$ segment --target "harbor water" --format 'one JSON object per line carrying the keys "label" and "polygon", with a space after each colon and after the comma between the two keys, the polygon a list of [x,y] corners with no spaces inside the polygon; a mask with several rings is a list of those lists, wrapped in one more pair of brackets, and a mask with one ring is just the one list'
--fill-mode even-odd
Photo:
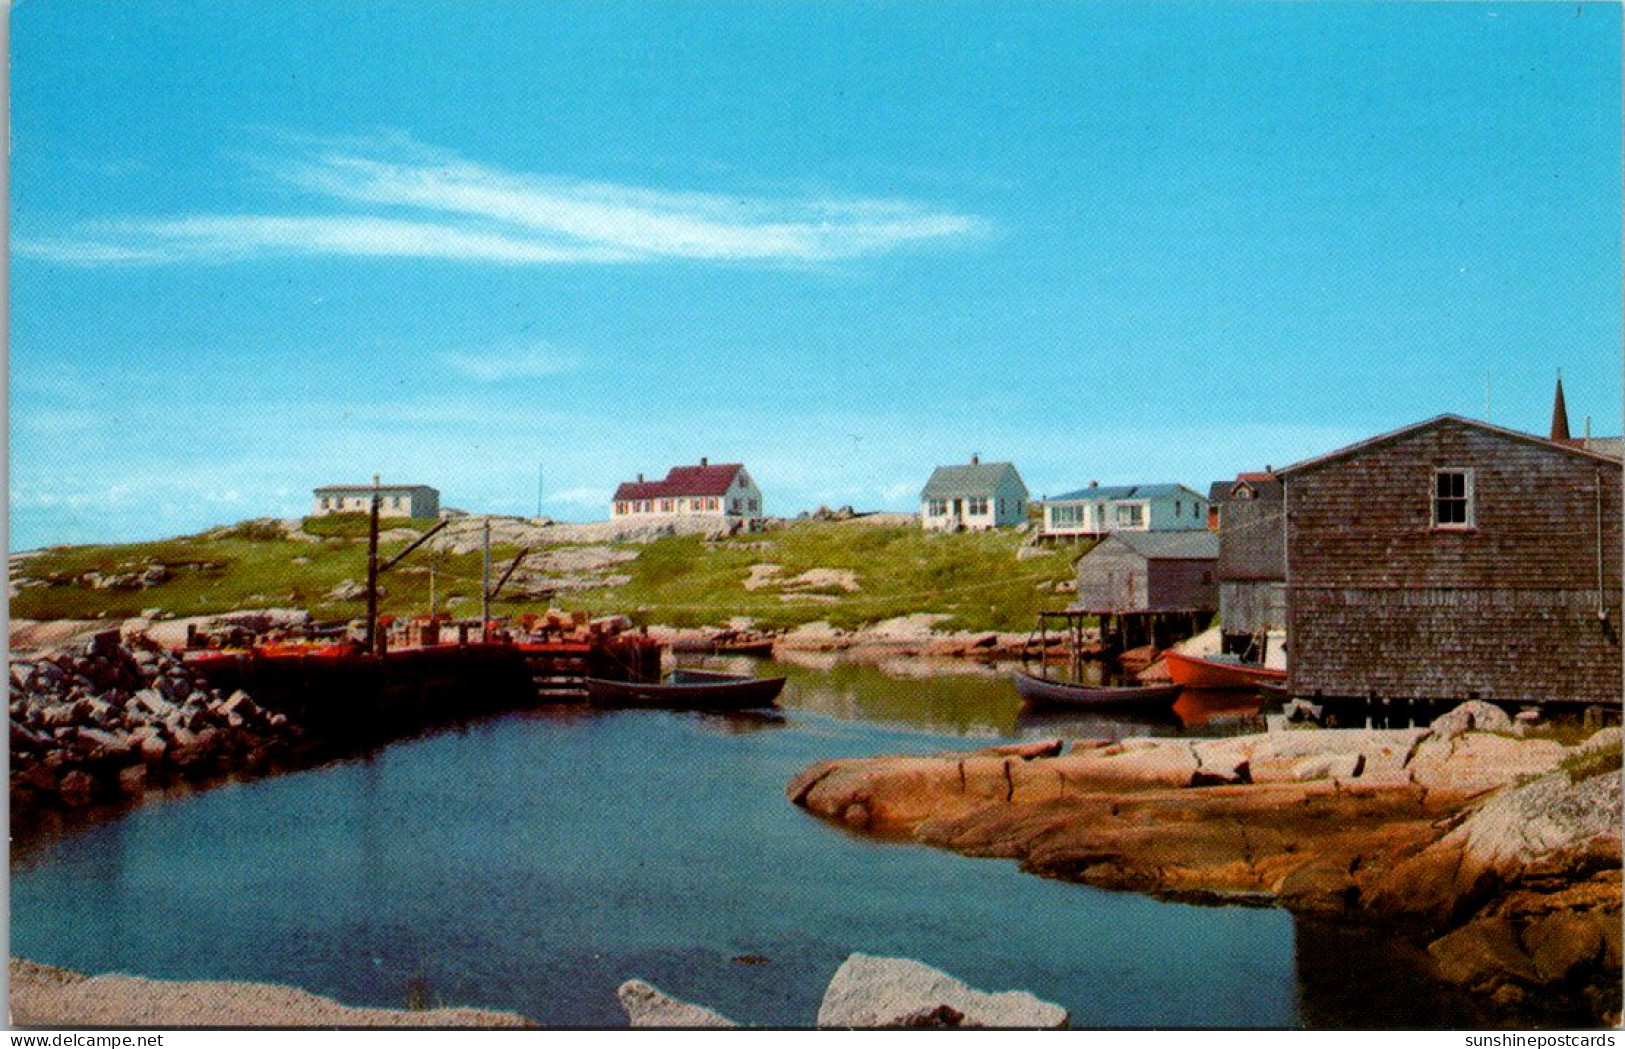
{"label": "harbor water", "polygon": [[[512,1010],[546,1026],[624,1025],[614,988],[634,977],[753,1025],[810,1026],[832,973],[850,952],[913,957],[986,990],[1023,989],[1068,1008],[1074,1027],[1416,1026],[1449,1022],[1449,1011],[1402,979],[1403,997],[1353,982],[1345,960],[1387,951],[1380,936],[1308,926],[1278,908],[1184,905],[1041,879],[1008,863],[860,836],[813,818],[784,799],[785,784],[800,768],[823,758],[965,749],[1015,737],[1153,732],[1207,734],[1258,729],[1256,708],[1200,706],[1113,725],[1025,715],[1006,677],[986,669],[848,663],[810,656],[797,665],[760,664],[757,673],[789,675],[780,713],[735,716],[558,708],[495,717],[444,729],[302,771],[153,799],[117,815],[62,829],[13,828],[11,953],[86,972],[285,983],[359,1006],[463,1005]],[[1405,961],[1385,961],[1390,978]]]}

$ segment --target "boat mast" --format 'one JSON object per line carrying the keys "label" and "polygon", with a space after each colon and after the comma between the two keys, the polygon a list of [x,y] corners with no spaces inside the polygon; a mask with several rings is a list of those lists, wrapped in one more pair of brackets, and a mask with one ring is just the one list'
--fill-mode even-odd
{"label": "boat mast", "polygon": [[380,477],[375,473],[370,503],[367,577],[366,651],[370,654],[376,651],[378,645],[377,622],[378,535],[379,531],[380,496]]}

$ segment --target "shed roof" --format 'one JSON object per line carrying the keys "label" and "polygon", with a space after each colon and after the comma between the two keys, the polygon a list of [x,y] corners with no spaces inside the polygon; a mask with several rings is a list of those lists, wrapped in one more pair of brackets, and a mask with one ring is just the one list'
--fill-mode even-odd
{"label": "shed roof", "polygon": [[740,463],[722,464],[703,463],[697,466],[680,466],[671,468],[665,479],[658,481],[624,482],[618,486],[613,498],[617,500],[665,498],[692,496],[720,496],[726,493],[743,467]]}
{"label": "shed roof", "polygon": [[1201,498],[1200,494],[1179,483],[1148,484],[1111,486],[1096,486],[1080,489],[1052,497],[1050,502],[1166,498],[1181,494],[1187,494]]}
{"label": "shed roof", "polygon": [[1148,560],[1217,560],[1220,548],[1218,536],[1205,529],[1198,530],[1163,532],[1114,532],[1093,549],[1097,550],[1115,541],[1122,543]]}
{"label": "shed roof", "polygon": [[1388,432],[1311,459],[1305,460],[1275,471],[1277,476],[1285,479],[1315,470],[1327,465],[1420,433],[1448,425],[1474,429],[1563,453],[1571,454],[1605,463],[1617,464],[1621,460],[1600,451],[1584,449],[1564,442],[1556,442],[1537,436],[1450,414],[1445,414]]}
{"label": "shed roof", "polygon": [[969,496],[991,495],[1011,475],[1025,494],[1026,489],[1012,462],[973,462],[969,464],[936,467],[921,493],[921,499],[934,499]]}

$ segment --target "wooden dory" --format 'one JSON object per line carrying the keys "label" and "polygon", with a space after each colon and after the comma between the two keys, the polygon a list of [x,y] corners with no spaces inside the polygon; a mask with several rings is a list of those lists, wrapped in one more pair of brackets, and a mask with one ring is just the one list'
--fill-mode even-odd
{"label": "wooden dory", "polygon": [[587,678],[585,682],[589,703],[601,707],[649,707],[678,709],[745,710],[772,706],[785,683],[785,678],[757,678],[709,671],[674,670],[665,681],[657,683],[624,682]]}
{"label": "wooden dory", "polygon": [[1168,650],[1163,656],[1169,675],[1175,683],[1186,687],[1209,689],[1255,689],[1262,684],[1284,682],[1288,676],[1285,668],[1270,668],[1259,664],[1245,663],[1234,657],[1221,656],[1199,657]]}
{"label": "wooden dory", "polygon": [[1101,708],[1131,706],[1160,706],[1172,703],[1183,689],[1180,685],[1131,686],[1116,687],[1083,685],[1042,678],[1018,671],[1013,676],[1016,690],[1030,705],[1075,708]]}

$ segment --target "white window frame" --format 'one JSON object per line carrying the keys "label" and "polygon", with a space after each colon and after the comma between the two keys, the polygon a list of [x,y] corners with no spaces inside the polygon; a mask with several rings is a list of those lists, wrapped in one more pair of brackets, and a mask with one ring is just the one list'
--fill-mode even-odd
{"label": "white window frame", "polygon": [[[1476,528],[1475,469],[1468,467],[1438,467],[1432,471],[1429,495],[1431,527],[1437,531],[1469,531]],[[1461,475],[1463,479],[1465,522],[1440,522],[1439,515],[1441,497],[1439,493],[1439,479],[1447,475]]]}

